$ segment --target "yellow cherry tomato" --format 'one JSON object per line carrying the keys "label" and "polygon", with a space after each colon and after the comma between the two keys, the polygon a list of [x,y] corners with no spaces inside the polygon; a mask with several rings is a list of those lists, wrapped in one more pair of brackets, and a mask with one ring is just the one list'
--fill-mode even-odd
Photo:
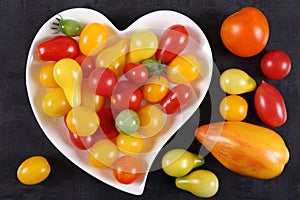
{"label": "yellow cherry tomato", "polygon": [[158,47],[158,39],[156,35],[153,32],[149,31],[140,31],[133,36],[130,43],[130,51],[127,58],[127,63],[137,63],[141,62],[141,61],[151,57],[155,54]]}
{"label": "yellow cherry tomato", "polygon": [[117,43],[110,47],[105,49],[99,53],[96,59],[96,67],[107,67],[114,71],[117,76],[119,76],[123,74],[123,69],[125,65],[126,58],[126,54],[129,50],[129,46],[130,40],[128,39],[121,39],[121,40],[117,42]]}
{"label": "yellow cherry tomato", "polygon": [[238,95],[231,95],[224,97],[220,104],[219,108],[221,116],[226,120],[229,121],[240,121],[244,120],[247,115],[248,107],[247,101],[242,97]]}
{"label": "yellow cherry tomato", "polygon": [[93,109],[83,106],[77,106],[79,107],[72,108],[72,110],[67,114],[66,121],[67,126],[71,132],[79,135],[80,136],[89,136],[94,134],[98,128],[100,124],[100,122],[99,118],[97,114]]}
{"label": "yellow cherry tomato", "polygon": [[53,76],[53,71],[55,63],[56,62],[51,62],[53,63],[49,63],[42,67],[42,68],[39,75],[40,81],[40,82],[44,87],[51,88],[56,88],[60,86],[56,83],[56,82]]}
{"label": "yellow cherry tomato", "polygon": [[136,132],[136,133],[128,135],[126,134],[121,133],[117,136],[117,140],[116,142],[119,149],[123,152],[127,154],[134,154],[139,153],[143,150],[144,144],[144,140],[141,134],[140,134]]}
{"label": "yellow cherry tomato", "polygon": [[92,89],[88,86],[88,81],[86,80],[85,79],[82,83],[81,94],[82,92],[81,99],[81,106],[89,107],[97,112],[103,107],[105,100],[105,98],[106,97],[95,94]]}
{"label": "yellow cherry tomato", "polygon": [[112,166],[115,161],[117,160],[118,156],[118,149],[114,143],[112,141],[108,140],[100,140],[94,144],[90,150],[89,155],[89,159],[91,164],[96,167],[99,168],[104,168]]}
{"label": "yellow cherry tomato", "polygon": [[168,92],[169,84],[167,78],[161,75],[160,76],[156,75],[147,80],[148,81],[144,84],[143,91],[143,97],[148,101],[153,103],[161,100],[165,97]]}
{"label": "yellow cherry tomato", "polygon": [[42,104],[42,108],[44,112],[48,115],[52,117],[61,117],[66,115],[71,109],[71,107],[68,102],[64,92],[62,88],[54,88],[47,92],[43,99]]}
{"label": "yellow cherry tomato", "polygon": [[108,36],[108,32],[107,30],[102,24],[98,23],[91,23],[86,26],[83,29],[80,35],[79,40],[79,47],[82,53],[87,56],[94,56],[98,54],[101,50],[105,48],[106,43]]}
{"label": "yellow cherry tomato", "polygon": [[147,137],[151,137],[159,133],[163,126],[163,117],[161,109],[154,105],[149,104],[142,107],[138,110],[138,114],[140,119],[140,127],[137,131]]}
{"label": "yellow cherry tomato", "polygon": [[41,156],[33,156],[29,158],[22,162],[17,171],[17,177],[20,182],[27,185],[32,185],[37,184],[43,181],[49,176],[51,169],[51,168],[46,158],[45,158]]}
{"label": "yellow cherry tomato", "polygon": [[190,82],[196,79],[200,74],[200,65],[198,61],[194,55],[190,54],[184,54],[179,56],[178,56],[168,65],[167,70],[167,77],[170,81],[174,83],[179,84]]}

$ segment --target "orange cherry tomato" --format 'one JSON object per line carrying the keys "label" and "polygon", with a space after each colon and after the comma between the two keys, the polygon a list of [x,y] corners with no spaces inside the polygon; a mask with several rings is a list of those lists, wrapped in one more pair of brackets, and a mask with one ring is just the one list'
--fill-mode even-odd
{"label": "orange cherry tomato", "polygon": [[269,37],[269,27],[267,19],[265,15],[261,11],[256,8],[252,7],[246,7],[241,10],[227,17],[224,21],[221,27],[221,38],[226,48],[234,54],[241,57],[250,57],[255,55],[261,52],[265,47],[268,41]]}

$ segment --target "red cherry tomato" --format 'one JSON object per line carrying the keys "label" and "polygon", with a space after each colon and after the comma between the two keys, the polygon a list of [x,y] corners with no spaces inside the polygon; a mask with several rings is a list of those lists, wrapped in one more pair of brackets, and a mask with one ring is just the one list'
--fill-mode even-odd
{"label": "red cherry tomato", "polygon": [[161,63],[168,63],[170,62],[179,54],[185,49],[188,43],[189,38],[189,34],[187,30],[183,25],[178,24],[170,26],[164,33],[159,43],[158,49],[155,55],[155,56],[157,60],[161,60]]}
{"label": "red cherry tomato", "polygon": [[37,46],[36,51],[40,59],[46,61],[57,61],[64,58],[75,58],[80,52],[79,46],[77,41],[74,39],[70,37],[66,36],[58,36],[51,38],[42,42]]}
{"label": "red cherry tomato", "polygon": [[121,157],[114,163],[113,168],[113,174],[117,181],[123,184],[128,184],[132,183],[136,180],[137,180],[141,173],[141,165],[139,161],[136,158],[129,156],[126,155]]}
{"label": "red cherry tomato", "polygon": [[97,113],[99,117],[100,121],[100,127],[102,130],[104,134],[107,138],[107,139],[111,139],[117,136],[118,136],[119,132],[117,130],[115,126],[115,119],[112,110],[109,108],[104,108],[106,109],[102,109]]}
{"label": "red cherry tomato", "polygon": [[252,7],[247,7],[227,17],[222,24],[221,29],[221,37],[222,41],[228,50],[234,54],[241,57],[250,57],[255,55],[261,52],[265,47],[268,41],[269,37],[269,27],[267,19],[263,13],[259,9]]}
{"label": "red cherry tomato", "polygon": [[91,57],[83,55],[84,54],[82,54],[78,56],[74,59],[80,64],[82,70],[83,76],[83,78],[88,78],[90,74],[95,68],[95,63]]}
{"label": "red cherry tomato", "polygon": [[287,113],[285,103],[283,98],[279,91],[273,86],[263,81],[258,87],[256,90],[254,98],[254,103],[257,115],[264,123],[272,127],[277,127],[282,125],[286,122],[287,118]]}
{"label": "red cherry tomato", "polygon": [[192,96],[192,91],[190,87],[186,85],[182,84],[180,84],[171,89],[167,94],[161,101],[160,103],[163,111],[167,114],[172,114],[183,108],[190,100]]}
{"label": "red cherry tomato", "polygon": [[139,85],[147,81],[148,77],[148,71],[146,67],[138,63],[130,63],[126,65],[125,66],[123,71],[126,78],[132,82],[138,85]]}
{"label": "red cherry tomato", "polygon": [[76,134],[71,132],[70,130],[69,133],[69,134],[71,141],[74,145],[76,147],[81,150],[86,150],[93,146],[93,145],[96,141],[96,134],[94,134],[90,136],[80,136]]}
{"label": "red cherry tomato", "polygon": [[107,96],[111,95],[117,82],[117,77],[116,75],[111,69],[107,68],[95,68],[90,74],[88,80],[89,87],[97,94],[101,96]]}
{"label": "red cherry tomato", "polygon": [[134,110],[138,109],[142,101],[143,97],[143,95],[141,89],[132,83],[128,81],[121,81],[117,83],[117,84],[114,91],[113,92],[111,98],[111,104],[113,108],[119,111],[126,109],[129,109]]}
{"label": "red cherry tomato", "polygon": [[291,69],[291,61],[288,55],[284,52],[280,50],[272,50],[265,54],[262,59],[260,64],[262,72],[266,77],[272,80],[279,80],[287,76],[289,73]]}

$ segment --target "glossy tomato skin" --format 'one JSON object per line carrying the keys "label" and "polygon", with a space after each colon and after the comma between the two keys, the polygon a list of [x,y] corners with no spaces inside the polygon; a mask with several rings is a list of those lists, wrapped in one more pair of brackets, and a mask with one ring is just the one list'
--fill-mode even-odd
{"label": "glossy tomato skin", "polygon": [[168,63],[170,62],[179,54],[185,49],[188,43],[189,39],[189,34],[185,26],[184,26],[180,24],[177,24],[170,26],[164,33],[159,43],[158,49],[155,55],[155,56],[157,60],[161,60],[161,63]]}
{"label": "glossy tomato skin", "polygon": [[111,95],[117,82],[117,77],[115,73],[110,69],[106,68],[95,68],[90,74],[88,80],[89,87],[97,94],[101,96],[107,96]]}
{"label": "glossy tomato skin", "polygon": [[142,167],[139,161],[135,158],[131,156],[126,156],[128,155],[120,157],[114,164],[113,167],[113,174],[117,181],[123,184],[128,184],[132,183],[138,179],[141,173]]}
{"label": "glossy tomato skin", "polygon": [[160,76],[156,75],[147,80],[148,81],[144,84],[143,91],[143,96],[146,101],[153,103],[158,102],[163,99],[168,92],[169,84],[168,79],[165,77],[161,75]]}
{"label": "glossy tomato skin", "polygon": [[287,118],[287,113],[285,103],[283,98],[279,91],[273,86],[270,84],[263,81],[258,87],[255,93],[254,99],[254,103],[256,111],[257,114],[262,121],[266,124],[272,127],[278,127],[282,125],[286,122]]}
{"label": "glossy tomato skin", "polygon": [[84,54],[79,54],[81,55],[78,55],[75,59],[81,67],[83,75],[84,76],[82,77],[87,79],[92,71],[95,69],[95,63],[93,59],[91,57],[83,55]]}
{"label": "glossy tomato skin", "polygon": [[86,150],[93,146],[93,145],[96,141],[96,134],[95,134],[88,136],[79,136],[79,135],[74,133],[70,131],[69,132],[69,136],[72,143],[75,147],[81,150]]}
{"label": "glossy tomato skin", "polygon": [[138,109],[142,101],[143,97],[143,95],[141,89],[134,84],[128,81],[124,80],[118,82],[111,96],[111,104],[112,108],[116,110],[121,111],[125,109],[129,109],[134,110]]}
{"label": "glossy tomato skin", "polygon": [[97,113],[99,117],[100,121],[100,126],[103,132],[107,139],[111,139],[114,138],[119,135],[119,133],[116,128],[115,125],[115,120],[114,115],[111,109],[109,108],[104,108],[106,109],[102,109]]}
{"label": "glossy tomato skin", "polygon": [[278,80],[282,79],[288,75],[291,69],[291,61],[288,55],[284,52],[280,50],[272,50],[265,54],[262,59],[260,64],[262,72],[266,77],[272,80]]}
{"label": "glossy tomato skin", "polygon": [[256,8],[252,7],[246,7],[241,10],[227,17],[222,24],[221,29],[221,38],[226,48],[234,54],[241,57],[250,57],[255,55],[261,52],[265,47],[268,41],[269,37],[269,25],[266,17],[261,11]]}
{"label": "glossy tomato skin", "polygon": [[140,85],[147,81],[148,77],[148,73],[149,75],[147,68],[141,64],[137,63],[129,63],[124,67],[123,71],[126,78],[130,81],[138,85]]}
{"label": "glossy tomato skin", "polygon": [[163,111],[167,114],[172,114],[178,111],[184,107],[188,102],[190,102],[192,95],[192,91],[190,87],[186,85],[182,84],[180,84],[171,89],[167,94],[161,101],[160,103]]}
{"label": "glossy tomato skin", "polygon": [[44,61],[57,61],[64,58],[75,58],[80,52],[79,46],[77,41],[70,37],[66,36],[57,36],[52,38],[51,38],[40,43],[38,45],[36,49],[39,58]]}

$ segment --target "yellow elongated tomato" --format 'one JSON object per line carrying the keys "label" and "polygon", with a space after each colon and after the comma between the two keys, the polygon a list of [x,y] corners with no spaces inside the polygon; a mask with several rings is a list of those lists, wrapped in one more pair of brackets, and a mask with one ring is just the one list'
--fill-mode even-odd
{"label": "yellow elongated tomato", "polygon": [[79,107],[72,108],[72,110],[67,114],[66,121],[67,126],[71,132],[79,135],[80,136],[89,136],[94,134],[98,128],[100,124],[100,122],[99,118],[97,114],[93,109],[83,106],[77,106]]}
{"label": "yellow elongated tomato", "polygon": [[231,95],[224,97],[220,104],[219,108],[221,116],[226,120],[229,121],[241,121],[245,119],[247,115],[248,108],[248,104],[246,100],[242,97],[238,95]]}
{"label": "yellow elongated tomato", "polygon": [[96,112],[101,111],[99,110],[103,107],[105,100],[105,98],[106,97],[95,94],[92,89],[88,86],[88,82],[87,80],[83,80],[81,88],[82,89],[81,102],[81,106],[83,106],[88,107],[92,109]]}
{"label": "yellow elongated tomato", "polygon": [[119,76],[123,73],[123,69],[125,65],[126,58],[126,54],[129,50],[129,46],[130,40],[128,39],[122,39],[112,46],[104,49],[104,50],[99,53],[96,59],[96,67],[107,67],[114,71],[117,76]]}
{"label": "yellow elongated tomato", "polygon": [[151,57],[155,54],[158,47],[158,39],[156,35],[153,32],[149,31],[143,31],[136,33],[132,38],[130,44],[130,51],[127,57],[127,63],[137,63],[141,62],[141,61]]}
{"label": "yellow elongated tomato", "polygon": [[84,27],[80,35],[79,40],[79,46],[80,50],[84,55],[89,56],[94,56],[98,54],[101,50],[105,48],[106,43],[108,36],[108,32],[107,30],[102,24],[98,23],[91,23]]}
{"label": "yellow elongated tomato", "polygon": [[56,62],[51,62],[42,67],[42,68],[39,75],[40,75],[40,82],[44,87],[51,88],[56,88],[60,86],[56,83],[56,82],[53,75],[53,71],[55,63]]}
{"label": "yellow elongated tomato", "polygon": [[218,122],[201,126],[195,132],[196,139],[206,147],[218,161],[230,170],[237,173],[248,176],[260,179],[270,179],[280,175],[289,159],[289,151],[283,140],[279,134],[272,130],[264,127],[244,122]]}
{"label": "yellow elongated tomato", "polygon": [[159,133],[163,126],[163,117],[161,109],[154,105],[149,104],[142,107],[138,110],[138,114],[140,119],[140,127],[137,131],[147,137],[151,137]]}
{"label": "yellow elongated tomato", "polygon": [[17,171],[17,177],[20,182],[27,185],[32,185],[37,184],[43,181],[49,176],[51,169],[50,165],[47,160],[47,159],[41,156],[32,156],[22,162]]}
{"label": "yellow elongated tomato", "polygon": [[65,58],[60,60],[55,64],[53,74],[55,80],[59,86],[63,89],[67,99],[70,105],[73,107],[79,106],[81,103],[81,85],[83,77],[82,70],[79,64],[74,60],[69,58]]}
{"label": "yellow elongated tomato", "polygon": [[245,72],[243,70],[235,68],[231,68],[226,70],[221,74],[220,79],[220,85],[223,91],[229,94],[241,94],[253,91],[256,87],[256,81]]}
{"label": "yellow elongated tomato", "polygon": [[179,84],[190,82],[191,82],[197,78],[200,74],[200,65],[198,61],[194,55],[190,54],[185,54],[178,56],[168,65],[167,70],[167,77],[170,81],[174,83]]}
{"label": "yellow elongated tomato", "polygon": [[62,88],[54,88],[47,92],[43,99],[42,104],[42,108],[45,113],[49,116],[54,117],[61,117],[66,115],[71,109],[71,107],[68,102],[64,92]]}
{"label": "yellow elongated tomato", "polygon": [[100,140],[94,144],[90,150],[89,155],[89,160],[91,164],[95,167],[100,168],[106,168],[112,166],[115,161],[117,160],[118,156],[118,149],[114,143],[111,142],[113,141],[107,140]]}
{"label": "yellow elongated tomato", "polygon": [[117,142],[116,142],[119,149],[123,152],[127,154],[134,154],[139,153],[143,150],[144,144],[144,140],[141,134],[140,134],[136,132],[136,133],[128,135],[126,134],[120,133],[117,137]]}
{"label": "yellow elongated tomato", "polygon": [[165,77],[161,75],[160,76],[156,75],[147,80],[148,81],[144,84],[143,91],[143,97],[148,101],[153,103],[162,100],[166,95],[168,93],[169,83],[166,77]]}

